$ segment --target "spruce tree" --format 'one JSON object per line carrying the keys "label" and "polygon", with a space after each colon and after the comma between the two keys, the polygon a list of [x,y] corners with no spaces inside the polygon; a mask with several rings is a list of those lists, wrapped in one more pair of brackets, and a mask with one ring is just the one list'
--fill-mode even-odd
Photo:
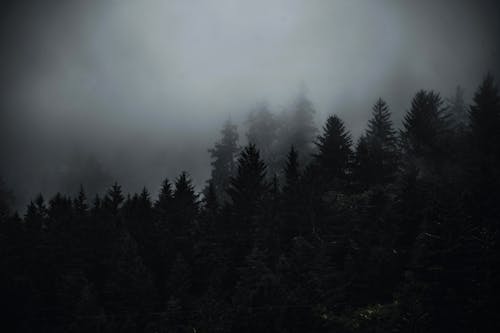
{"label": "spruce tree", "polygon": [[344,179],[348,174],[351,160],[352,151],[351,150],[352,141],[350,133],[347,130],[342,120],[334,114],[333,116],[329,116],[323,128],[323,134],[317,137],[316,144],[318,151],[315,155],[317,163],[324,171],[327,177]]}
{"label": "spruce tree", "polygon": [[212,168],[210,181],[213,182],[218,199],[222,203],[227,201],[227,197],[225,192],[229,184],[229,180],[234,174],[236,170],[236,163],[235,165],[236,156],[239,150],[238,143],[239,136],[237,130],[237,126],[232,123],[230,119],[225,122],[225,123],[221,132],[221,137],[220,141],[216,142],[214,148],[208,150],[212,160],[211,164]]}
{"label": "spruce tree", "polygon": [[372,108],[372,117],[368,123],[368,127],[365,134],[359,140],[357,144],[355,158],[355,170],[356,178],[363,184],[369,185],[384,184],[390,181],[393,177],[397,167],[397,158],[396,135],[391,119],[391,115],[387,104],[383,99],[379,98]]}
{"label": "spruce tree", "polygon": [[80,187],[77,197],[74,200],[73,205],[76,211],[78,216],[84,216],[87,214],[89,207],[87,202],[87,198],[82,184]]}
{"label": "spruce tree", "polygon": [[173,194],[172,207],[173,212],[169,223],[172,228],[171,232],[173,233],[179,242],[177,246],[183,248],[186,252],[188,248],[188,240],[191,234],[194,232],[195,226],[199,211],[198,195],[195,190],[191,180],[187,172],[182,172],[176,180]]}
{"label": "spruce tree", "polygon": [[173,194],[173,200],[172,204],[177,211],[181,210],[185,218],[194,218],[198,212],[198,195],[195,191],[191,178],[187,172],[182,172],[176,180],[175,184],[175,188]]}
{"label": "spruce tree", "polygon": [[411,107],[405,116],[403,122],[403,128],[400,134],[403,148],[406,153],[418,157],[423,156],[427,156],[435,152],[437,148],[439,135],[445,130],[446,118],[444,113],[443,102],[439,93],[432,91],[419,90],[415,95],[411,103]]}
{"label": "spruce tree", "polygon": [[372,142],[372,144],[380,146],[382,150],[389,151],[394,151],[396,144],[396,132],[393,127],[391,119],[391,114],[389,108],[387,104],[383,99],[379,98],[372,108],[372,119],[370,119],[368,124],[368,128],[366,132],[367,139]]}
{"label": "spruce tree", "polygon": [[472,137],[472,141],[474,149],[486,155],[497,155],[500,151],[498,143],[500,139],[500,100],[499,91],[492,75],[488,74],[484,79],[474,96],[473,103],[470,108],[469,114]]}
{"label": "spruce tree", "polygon": [[260,157],[259,152],[254,144],[248,144],[240,154],[238,161],[237,174],[231,179],[228,191],[231,201],[231,205],[234,210],[244,215],[248,216],[255,212],[268,188],[268,185],[265,180],[266,174],[266,166],[264,162]]}
{"label": "spruce tree", "polygon": [[117,216],[119,211],[119,209],[124,201],[125,198],[122,192],[121,186],[116,182],[112,185],[112,187],[107,191],[106,195],[103,200],[103,205],[107,212],[113,216]]}

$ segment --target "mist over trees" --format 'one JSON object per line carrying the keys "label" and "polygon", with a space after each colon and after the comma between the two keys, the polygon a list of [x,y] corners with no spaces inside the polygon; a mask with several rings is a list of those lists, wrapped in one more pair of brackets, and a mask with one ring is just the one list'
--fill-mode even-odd
{"label": "mist over trees", "polygon": [[[461,88],[448,100],[433,90],[418,90],[411,100],[401,126],[394,125],[390,106],[381,97],[366,107],[366,128],[356,141],[340,116],[333,112],[318,130],[315,125],[313,104],[301,93],[287,111],[273,114],[266,104],[258,104],[245,121],[247,143],[239,142],[238,126],[229,119],[223,124],[219,139],[209,149],[212,173],[200,194],[187,171],[172,179],[165,179],[154,197],[146,187],[138,193],[126,194],[118,182],[89,198],[88,192],[98,190],[95,182],[83,183],[75,195],[59,193],[48,199],[41,194],[32,199],[22,216],[12,208],[12,193],[0,181],[0,286],[3,329],[10,332],[48,331],[53,332],[373,332],[491,332],[500,330],[496,306],[500,292],[500,207],[500,97],[497,80],[489,73],[475,92],[471,105],[466,105]],[[93,174],[109,177],[94,162],[85,160]]]}

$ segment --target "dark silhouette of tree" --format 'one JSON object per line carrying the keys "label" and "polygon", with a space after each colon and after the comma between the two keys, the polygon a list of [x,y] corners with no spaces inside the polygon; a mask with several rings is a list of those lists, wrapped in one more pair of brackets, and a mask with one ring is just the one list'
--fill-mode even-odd
{"label": "dark silhouette of tree", "polygon": [[324,171],[326,176],[333,178],[345,179],[348,175],[352,156],[351,145],[352,147],[352,141],[350,133],[347,130],[342,120],[335,115],[329,116],[323,128],[323,134],[317,137],[316,144],[318,152],[315,156],[317,163]]}
{"label": "dark silhouette of tree", "polygon": [[107,192],[103,200],[103,208],[112,216],[116,217],[119,213],[119,209],[124,201],[125,198],[122,192],[121,187],[116,181]]}
{"label": "dark silhouette of tree", "polygon": [[189,257],[191,249],[191,244],[190,239],[193,235],[196,229],[197,222],[199,211],[198,195],[195,191],[190,178],[186,172],[182,172],[176,180],[172,203],[172,213],[170,217],[169,223],[171,227],[170,231],[174,240],[173,244],[174,248],[179,250],[187,257]]}
{"label": "dark silhouette of tree", "polygon": [[40,193],[36,198],[34,202],[32,202],[28,205],[24,220],[28,229],[32,230],[32,232],[38,232],[43,229],[46,225],[47,213],[47,208],[45,204],[45,200]]}
{"label": "dark silhouette of tree", "polygon": [[378,176],[375,172],[377,162],[366,135],[362,135],[358,140],[356,145],[354,157],[354,168],[353,172],[355,177],[360,184],[370,185],[374,183]]}
{"label": "dark silhouette of tree", "polygon": [[198,195],[195,191],[194,187],[190,178],[187,172],[182,172],[178,178],[176,179],[174,193],[173,191],[172,205],[174,208],[176,214],[181,217],[187,221],[193,221],[197,216],[199,208],[198,203]]}
{"label": "dark silhouette of tree", "polygon": [[[74,197],[58,192],[46,202],[40,194],[28,205],[23,219],[13,210],[0,187],[0,295],[4,331],[85,332],[89,331],[228,332],[387,332],[500,331],[497,312],[500,282],[500,218],[499,93],[491,75],[487,75],[475,94],[467,122],[458,125],[463,103],[459,93],[446,111],[438,93],[424,90],[417,93],[405,118],[397,147],[388,107],[380,98],[376,103],[366,131],[359,138],[353,158],[351,136],[338,116],[330,116],[316,142],[317,151],[309,165],[302,162],[302,155],[311,151],[294,146],[280,147],[280,171],[268,176],[266,164],[254,143],[244,147],[234,164],[237,136],[233,125],[226,126],[229,139],[215,145],[213,166],[218,168],[205,189],[201,202],[188,174],[183,171],[172,185],[165,179],[155,202],[145,187],[138,193],[124,194],[118,183],[88,204],[82,185]],[[302,138],[312,133],[289,119],[280,128],[292,128],[294,123]],[[227,184],[217,188],[214,175],[220,170]],[[276,137],[281,145],[292,136]],[[220,201],[219,191],[225,189],[225,201]],[[266,126],[256,126],[257,133]],[[255,134],[257,140],[266,133]]]}
{"label": "dark silhouette of tree", "polygon": [[266,181],[266,166],[264,162],[260,157],[259,152],[254,144],[249,144],[241,152],[237,162],[237,172],[235,176],[231,178],[230,184],[228,191],[231,201],[231,207],[239,214],[250,216],[255,212],[262,200],[264,195],[268,189],[268,185]]}
{"label": "dark silhouette of tree", "polygon": [[73,204],[77,214],[80,216],[84,216],[88,213],[89,207],[87,202],[87,198],[83,185],[80,185],[80,188],[77,197],[74,199]]}
{"label": "dark silhouette of tree", "polygon": [[212,167],[211,177],[210,181],[214,184],[219,202],[223,203],[227,201],[227,197],[225,192],[229,184],[229,180],[234,174],[236,170],[236,158],[239,151],[238,142],[239,136],[237,130],[237,126],[232,123],[230,119],[225,122],[225,123],[221,132],[221,137],[220,141],[216,142],[214,148],[209,149],[212,161],[211,163]]}
{"label": "dark silhouette of tree", "polygon": [[494,154],[498,155],[498,148],[500,116],[500,98],[497,86],[492,75],[488,74],[484,79],[474,96],[474,102],[469,111],[470,125],[472,133],[474,149],[478,150],[484,154]]}
{"label": "dark silhouette of tree", "polygon": [[379,98],[372,108],[372,117],[368,123],[368,127],[365,134],[359,140],[356,147],[355,170],[356,176],[365,184],[384,184],[391,181],[397,169],[397,150],[396,131],[394,130],[388,105],[385,101]]}
{"label": "dark silhouette of tree", "polygon": [[171,184],[168,179],[165,179],[162,183],[162,184],[158,198],[159,199],[155,202],[154,206],[156,210],[163,214],[165,214],[170,210],[173,196],[173,193]]}
{"label": "dark silhouette of tree", "polygon": [[285,180],[282,192],[282,208],[280,212],[281,216],[281,233],[282,241],[286,247],[294,236],[305,234],[308,226],[304,223],[303,212],[304,207],[303,202],[303,194],[301,190],[301,175],[298,158],[298,153],[292,145],[287,156],[287,160],[284,168]]}
{"label": "dark silhouette of tree", "polygon": [[445,131],[446,125],[446,117],[443,106],[443,102],[439,94],[433,91],[420,90],[414,97],[411,103],[411,108],[404,117],[403,126],[400,135],[404,152],[414,157],[432,158],[441,152],[438,146],[439,142],[439,137]]}

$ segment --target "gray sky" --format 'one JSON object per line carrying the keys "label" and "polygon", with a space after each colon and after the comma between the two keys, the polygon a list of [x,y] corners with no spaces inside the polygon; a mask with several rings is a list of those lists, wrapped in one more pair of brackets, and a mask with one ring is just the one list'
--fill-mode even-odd
{"label": "gray sky", "polygon": [[155,190],[164,176],[174,178],[183,168],[191,172],[197,184],[203,184],[209,174],[209,159],[206,150],[217,139],[220,126],[229,115],[239,124],[257,101],[266,100],[275,112],[283,111],[304,82],[317,111],[318,127],[330,112],[339,114],[356,136],[365,126],[373,103],[379,95],[387,100],[393,111],[395,124],[399,124],[413,94],[420,88],[439,90],[446,98],[460,83],[469,98],[488,69],[499,77],[499,6],[493,1],[464,1],[280,0],[237,1],[233,0],[95,0],[83,1],[42,0],[36,1],[8,1],[1,4],[0,107],[2,114],[2,159],[1,174],[22,202],[39,191],[49,192],[61,189],[58,178],[68,167],[68,156],[76,151],[95,154],[105,168],[131,192],[144,184]]}

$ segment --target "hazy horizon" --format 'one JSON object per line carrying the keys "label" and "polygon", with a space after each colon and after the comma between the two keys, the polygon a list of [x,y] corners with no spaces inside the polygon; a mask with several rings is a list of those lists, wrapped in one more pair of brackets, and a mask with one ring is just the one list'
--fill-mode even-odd
{"label": "hazy horizon", "polygon": [[1,176],[17,198],[16,205],[22,206],[39,192],[50,194],[60,191],[71,191],[61,178],[93,155],[106,174],[123,185],[126,192],[138,191],[144,184],[155,194],[163,177],[175,178],[183,169],[191,174],[200,189],[211,174],[208,150],[218,138],[223,122],[230,117],[239,126],[240,142],[245,140],[244,122],[249,111],[259,102],[266,101],[273,112],[279,113],[286,109],[303,85],[316,110],[316,124],[320,129],[327,115],[334,113],[341,117],[356,138],[364,130],[373,104],[378,97],[384,98],[391,108],[394,123],[398,128],[414,93],[420,89],[435,89],[445,98],[453,94],[457,85],[463,86],[467,103],[488,70],[499,78],[498,6],[492,1],[330,1],[180,1],[147,0],[71,1],[8,1],[1,4],[1,75],[0,110],[2,117]]}

